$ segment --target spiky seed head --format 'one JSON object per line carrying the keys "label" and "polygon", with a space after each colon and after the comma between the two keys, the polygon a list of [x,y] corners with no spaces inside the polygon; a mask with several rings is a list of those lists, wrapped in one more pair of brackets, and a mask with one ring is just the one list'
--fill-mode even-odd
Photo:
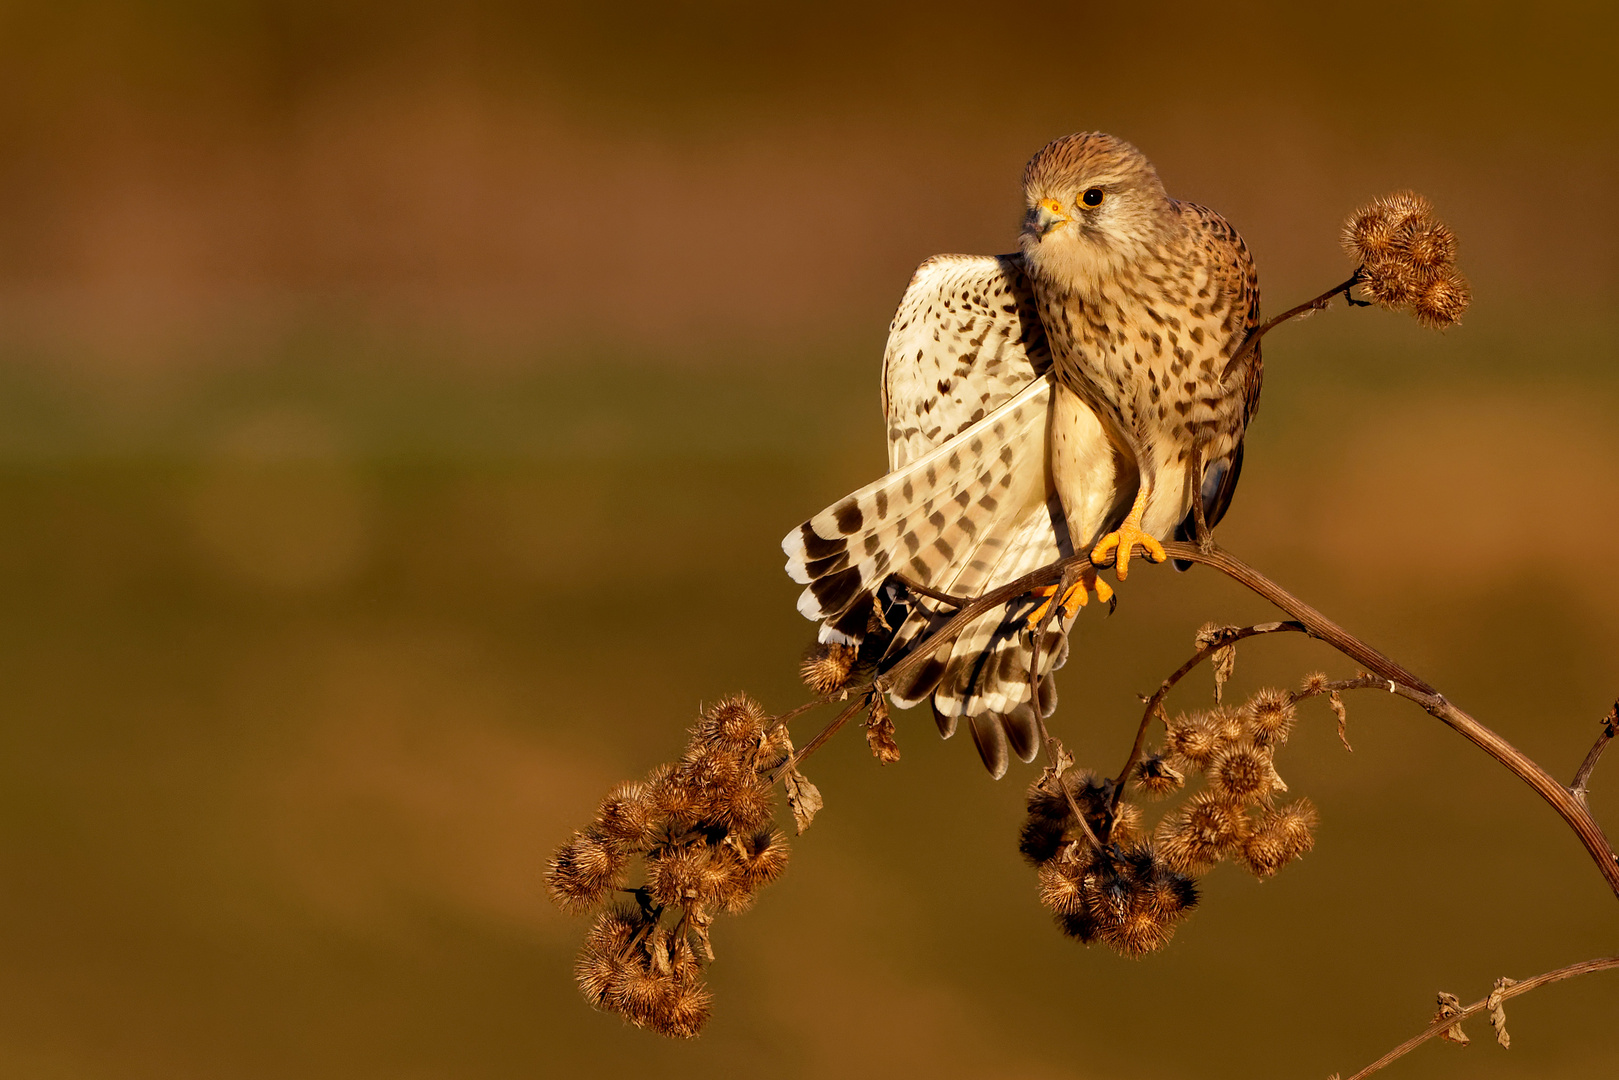
{"label": "spiky seed head", "polygon": [[1314,842],[1314,829],[1318,819],[1317,812],[1308,799],[1301,799],[1263,814],[1243,844],[1242,858],[1249,871],[1261,878],[1273,875],[1289,862],[1310,850]]}
{"label": "spiky seed head", "polygon": [[823,643],[814,646],[801,663],[800,671],[803,682],[818,694],[830,694],[844,685],[854,667],[859,651],[857,646],[831,643]]}
{"label": "spiky seed head", "polygon": [[767,715],[761,706],[745,694],[736,694],[725,698],[704,712],[694,732],[697,739],[738,751],[749,751],[758,747],[764,734]]}
{"label": "spiky seed head", "polygon": [[1042,866],[1054,858],[1061,849],[1066,836],[1067,820],[1032,814],[1025,819],[1020,832],[1019,851],[1033,865]]}
{"label": "spiky seed head", "polygon": [[1255,693],[1245,705],[1243,711],[1247,719],[1247,732],[1254,745],[1269,747],[1278,746],[1286,742],[1296,718],[1296,706],[1290,693],[1281,689],[1265,688]]}
{"label": "spiky seed head", "polygon": [[1245,740],[1221,749],[1211,763],[1208,773],[1212,790],[1234,805],[1246,806],[1268,799],[1274,789],[1277,778],[1269,751]]}
{"label": "spiky seed head", "polygon": [[1358,262],[1364,263],[1382,260],[1392,254],[1396,225],[1391,216],[1374,204],[1354,211],[1345,222],[1341,234],[1341,242],[1347,253]]}
{"label": "spiky seed head", "polygon": [[1222,745],[1230,744],[1242,738],[1245,731],[1245,717],[1241,709],[1228,706],[1217,706],[1206,713],[1206,722],[1216,734]]}
{"label": "spiky seed head", "polygon": [[746,765],[737,752],[724,746],[712,744],[695,744],[683,757],[668,780],[669,786],[681,786],[686,789],[694,819],[708,821],[716,819],[725,805],[743,788],[756,782],[756,773]]}
{"label": "spiky seed head", "polygon": [[582,993],[595,1008],[609,1008],[612,996],[635,965],[635,942],[645,925],[638,909],[620,906],[601,912],[588,933],[575,966],[575,976]]}
{"label": "spiky seed head", "polygon": [[657,904],[667,907],[684,907],[700,900],[709,886],[710,856],[706,844],[696,843],[655,849],[646,857],[646,887],[650,896]]}
{"label": "spiky seed head", "polygon": [[1040,868],[1038,879],[1040,903],[1059,915],[1073,914],[1086,909],[1087,864],[1071,859],[1058,859],[1050,862]]}
{"label": "spiky seed head", "polygon": [[1132,779],[1133,786],[1150,798],[1162,799],[1182,788],[1186,777],[1161,755],[1153,753],[1137,764]]}
{"label": "spiky seed head", "polygon": [[646,1027],[668,1037],[691,1038],[699,1034],[710,1017],[712,1000],[710,993],[699,981],[677,983],[669,988],[655,1013],[649,1016]]}
{"label": "spiky seed head", "polygon": [[1412,300],[1413,313],[1420,322],[1431,328],[1440,329],[1458,324],[1469,305],[1471,298],[1470,288],[1465,278],[1458,273],[1451,272],[1432,279]]}
{"label": "spiky seed head", "polygon": [[653,806],[647,784],[627,780],[613,788],[602,802],[594,824],[602,834],[621,843],[629,850],[644,850],[651,842],[657,828],[659,815]]}
{"label": "spiky seed head", "polygon": [[1117,845],[1131,845],[1143,839],[1142,824],[1142,812],[1139,805],[1128,801],[1121,801],[1116,809],[1112,825],[1107,838],[1108,842]]}
{"label": "spiky seed head", "polygon": [[1447,270],[1455,264],[1457,249],[1456,237],[1450,228],[1438,220],[1417,218],[1406,222],[1400,228],[1396,238],[1397,249],[1413,268],[1432,271]]}
{"label": "spiky seed head", "polygon": [[746,850],[746,865],[749,887],[756,890],[776,881],[786,869],[789,857],[789,843],[785,834],[779,830],[761,830],[741,843]]}
{"label": "spiky seed head", "polygon": [[703,808],[703,799],[700,791],[694,789],[689,779],[673,764],[663,764],[651,771],[646,780],[649,803],[656,814],[665,819],[670,826],[678,828],[690,823],[697,818]]}
{"label": "spiky seed head", "polygon": [[716,821],[735,834],[751,833],[769,824],[774,817],[776,802],[774,786],[763,782],[756,782],[752,784],[740,784],[733,790],[728,798],[716,804],[714,817]]}
{"label": "spiky seed head", "polygon": [[612,890],[622,885],[629,855],[621,845],[593,828],[581,832],[577,830],[569,841],[555,851],[548,862],[546,877],[548,891],[554,901],[566,911],[578,913],[594,909],[607,899]]}
{"label": "spiky seed head", "polygon": [[1308,675],[1301,681],[1301,693],[1314,696],[1325,692],[1329,684],[1328,676],[1323,672],[1318,671]]}
{"label": "spiky seed head", "polygon": [[1220,734],[1216,727],[1210,723],[1205,713],[1179,714],[1167,727],[1165,746],[1178,769],[1190,773],[1201,773],[1208,766],[1220,744]]}
{"label": "spiky seed head", "polygon": [[1195,877],[1206,871],[1222,858],[1238,849],[1247,832],[1248,820],[1240,808],[1213,791],[1200,791],[1189,798],[1178,810],[1161,821],[1155,836],[1155,848],[1170,868],[1180,873]]}

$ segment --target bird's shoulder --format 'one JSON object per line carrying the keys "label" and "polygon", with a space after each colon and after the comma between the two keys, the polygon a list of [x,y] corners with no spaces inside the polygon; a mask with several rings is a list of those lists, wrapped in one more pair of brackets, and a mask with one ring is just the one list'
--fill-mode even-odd
{"label": "bird's shoulder", "polygon": [[[1226,359],[1236,354],[1260,320],[1260,290],[1256,266],[1247,245],[1235,227],[1218,212],[1195,203],[1179,202],[1177,206],[1195,256],[1206,267],[1210,289],[1210,308],[1221,316],[1219,358]],[[1241,374],[1245,418],[1250,418],[1257,409],[1262,375],[1262,361],[1257,347],[1250,355]]]}
{"label": "bird's shoulder", "polygon": [[890,467],[895,469],[990,413],[1051,366],[1050,352],[1036,307],[1033,288],[1020,254],[995,256],[947,254],[929,258],[916,269],[891,322],[884,356],[882,398],[890,445]]}

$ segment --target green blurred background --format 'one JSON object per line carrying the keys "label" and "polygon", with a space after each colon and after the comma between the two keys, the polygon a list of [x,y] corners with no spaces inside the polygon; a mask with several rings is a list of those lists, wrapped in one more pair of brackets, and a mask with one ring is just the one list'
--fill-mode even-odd
{"label": "green blurred background", "polygon": [[[1217,206],[1246,234],[1275,311],[1344,277],[1336,224],[1355,203],[1400,185],[1424,190],[1459,231],[1477,302],[1462,328],[1436,335],[1383,311],[1334,311],[1276,334],[1241,495],[1221,536],[1228,545],[1420,672],[1561,776],[1571,776],[1619,686],[1619,311],[1619,21],[1610,5],[1411,4],[997,5],[618,3],[7,0],[0,21],[0,1075],[31,1078],[692,1076],[1217,1077],[1346,1075],[1425,1024],[1440,988],[1476,1000],[1500,974],[1522,977],[1619,948],[1619,909],[1571,835],[1528,791],[1421,712],[1373,694],[1350,700],[1352,755],[1314,707],[1279,767],[1322,811],[1317,851],[1263,886],[1227,867],[1205,879],[1205,902],[1164,953],[1133,963],[1058,937],[1014,848],[1026,769],[991,783],[963,741],[941,744],[925,716],[898,714],[903,761],[880,770],[853,732],[813,759],[827,808],[754,912],[716,925],[715,1019],[699,1041],[671,1044],[588,1010],[570,981],[582,925],[549,905],[543,860],[611,784],[673,756],[700,702],[744,688],[778,709],[800,701],[793,670],[812,629],[795,613],[777,542],[790,526],[883,468],[875,385],[886,322],[914,264],[932,253],[1010,248],[1023,160],[1049,137],[1091,127],[1126,135],[1153,157],[1173,194]],[[1113,617],[1083,616],[1054,726],[1087,763],[1113,769],[1127,748],[1139,694],[1182,661],[1201,622],[1264,619],[1265,608],[1206,572],[1134,574]],[[1619,1071],[1609,974],[1540,991],[1509,1005],[1513,1046],[1426,1047],[1389,1076],[1610,1076]],[[1245,646],[1237,689],[1352,667],[1302,641]],[[1619,762],[1606,763],[1591,799],[1610,831],[1619,831]]]}

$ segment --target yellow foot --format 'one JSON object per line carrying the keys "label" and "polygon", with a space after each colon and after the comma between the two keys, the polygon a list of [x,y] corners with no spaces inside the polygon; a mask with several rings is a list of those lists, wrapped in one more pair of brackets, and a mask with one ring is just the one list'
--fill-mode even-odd
{"label": "yellow foot", "polygon": [[[1087,604],[1089,599],[1088,590],[1094,587],[1099,601],[1107,602],[1114,592],[1105,582],[1095,579],[1093,575],[1087,575],[1069,586],[1058,600],[1058,623],[1062,622]],[[1058,588],[1057,584],[1036,588],[1032,594],[1045,600],[1027,617],[1026,624],[1029,629],[1036,631],[1045,623]]]}
{"label": "yellow foot", "polygon": [[1167,556],[1159,541],[1142,530],[1132,514],[1118,530],[1102,538],[1094,547],[1090,556],[1093,564],[1100,563],[1116,548],[1116,571],[1118,579],[1122,581],[1126,579],[1133,546],[1139,544],[1145,549],[1144,555],[1151,562],[1164,562]]}

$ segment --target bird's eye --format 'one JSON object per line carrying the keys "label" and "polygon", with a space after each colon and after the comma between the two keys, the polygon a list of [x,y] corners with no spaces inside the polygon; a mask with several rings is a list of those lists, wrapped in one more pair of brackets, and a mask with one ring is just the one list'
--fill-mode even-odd
{"label": "bird's eye", "polygon": [[1095,207],[1100,205],[1104,201],[1105,195],[1104,190],[1095,187],[1085,190],[1080,200],[1087,207]]}

